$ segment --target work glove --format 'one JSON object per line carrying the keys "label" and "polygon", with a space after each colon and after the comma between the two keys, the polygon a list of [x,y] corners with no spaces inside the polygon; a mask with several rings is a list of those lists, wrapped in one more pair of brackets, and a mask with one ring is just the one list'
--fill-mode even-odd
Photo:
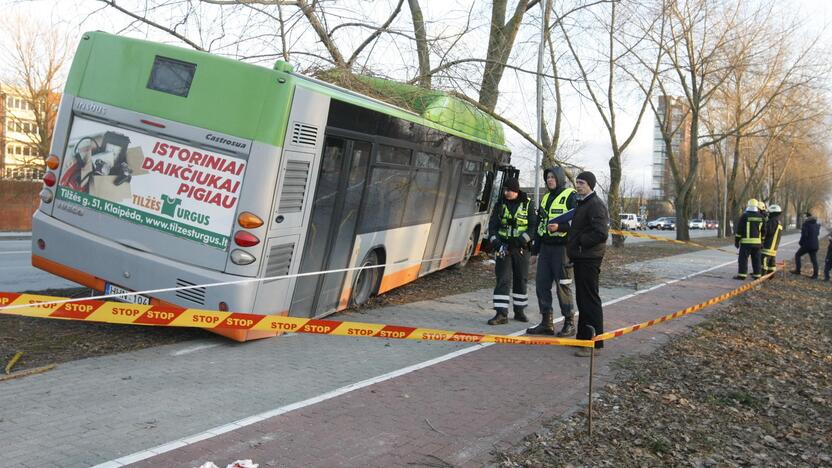
{"label": "work glove", "polygon": [[735,238],[734,244],[736,249],[740,247],[740,242],[738,238]]}

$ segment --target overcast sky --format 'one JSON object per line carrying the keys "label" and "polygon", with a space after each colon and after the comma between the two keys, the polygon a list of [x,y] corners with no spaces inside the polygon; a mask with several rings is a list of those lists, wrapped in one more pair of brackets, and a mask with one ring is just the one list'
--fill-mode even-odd
{"label": "overcast sky", "polygon": [[[126,28],[130,23],[129,18],[113,10],[102,8],[103,4],[94,0],[30,1],[0,0],[0,10],[7,12],[18,12],[25,17],[41,18],[44,23],[65,29],[71,37],[78,37],[83,31],[98,30],[169,42],[176,42],[170,36],[147,28]],[[568,145],[580,148],[572,162],[596,172],[602,179],[606,177],[610,152],[608,136],[595,110],[579,99],[567,88],[564,135],[563,139]],[[501,95],[497,110],[517,123],[529,133],[535,134],[535,83],[531,76],[507,70],[501,84]],[[637,136],[625,154],[624,163],[625,181],[629,187],[649,189],[653,142],[653,116],[648,112],[641,125]],[[466,25],[469,0],[421,0],[427,23],[429,36],[458,31]],[[786,0],[780,3],[791,12],[807,19],[807,28],[818,30],[832,21],[832,0]],[[532,186],[535,151],[521,137],[506,128],[508,142],[513,151],[513,163],[522,170],[521,183]],[[380,46],[372,51],[372,68],[387,71],[388,75],[406,74],[402,67],[404,53],[397,44],[380,42]],[[343,5],[355,5],[362,15],[383,20],[390,11],[394,0],[344,0]],[[488,2],[478,2],[473,11],[473,24],[481,25],[472,35],[474,42],[464,46],[474,50],[487,40],[487,20]],[[532,27],[523,29],[518,41],[518,50],[525,50],[523,68],[535,69],[534,55],[527,52],[536,48],[536,34]],[[636,111],[625,107],[619,128],[631,126],[634,116],[625,113]],[[410,22],[406,4],[396,23],[404,30]],[[223,54],[255,55],[238,47],[234,50],[222,49]],[[246,28],[243,17],[224,20]],[[255,43],[242,46],[255,50],[262,46]],[[358,42],[366,36],[363,32],[354,36]],[[134,2],[123,0],[119,4],[128,5]],[[0,42],[7,40],[0,34]]]}

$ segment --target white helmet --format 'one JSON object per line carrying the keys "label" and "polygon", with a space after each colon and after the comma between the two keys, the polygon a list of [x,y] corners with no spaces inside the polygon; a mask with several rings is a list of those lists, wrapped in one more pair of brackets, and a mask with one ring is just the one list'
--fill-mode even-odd
{"label": "white helmet", "polygon": [[782,211],[781,207],[780,206],[776,204],[773,204],[768,207],[768,212],[771,213],[781,213]]}

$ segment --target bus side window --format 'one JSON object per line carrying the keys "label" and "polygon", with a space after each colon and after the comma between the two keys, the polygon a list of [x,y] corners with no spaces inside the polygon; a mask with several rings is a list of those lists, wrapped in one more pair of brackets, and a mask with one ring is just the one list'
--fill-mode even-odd
{"label": "bus side window", "polygon": [[491,163],[485,162],[484,165],[483,170],[480,174],[480,187],[477,199],[477,213],[487,212],[491,204],[491,192],[495,174]]}
{"label": "bus side window", "polygon": [[[372,167],[359,231],[363,233],[379,231],[400,227],[405,209],[405,205],[411,181],[409,165],[398,167],[386,164],[401,163],[409,164],[411,150],[407,150],[379,145],[379,152]],[[376,165],[382,163],[386,165]]]}
{"label": "bus side window", "polygon": [[432,154],[417,152],[416,157],[415,170],[412,177],[402,225],[406,226],[427,223],[431,221],[434,212],[436,199],[438,195],[441,173],[439,172],[440,166],[440,157]]}

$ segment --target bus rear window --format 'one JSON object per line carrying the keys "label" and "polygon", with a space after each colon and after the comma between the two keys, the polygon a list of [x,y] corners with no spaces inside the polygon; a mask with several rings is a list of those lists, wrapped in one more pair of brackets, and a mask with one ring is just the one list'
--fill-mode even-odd
{"label": "bus rear window", "polygon": [[160,56],[156,56],[150,75],[147,88],[183,97],[187,97],[193,80],[196,68],[195,64],[180,61]]}

